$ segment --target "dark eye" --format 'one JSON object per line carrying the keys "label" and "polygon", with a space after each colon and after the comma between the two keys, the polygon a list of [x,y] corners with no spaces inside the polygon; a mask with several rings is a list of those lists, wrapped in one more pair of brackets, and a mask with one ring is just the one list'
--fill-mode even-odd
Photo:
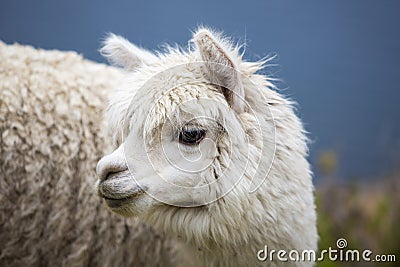
{"label": "dark eye", "polygon": [[206,131],[206,130],[199,128],[189,128],[183,127],[180,132],[179,135],[179,142],[188,145],[195,145],[199,143],[205,137]]}

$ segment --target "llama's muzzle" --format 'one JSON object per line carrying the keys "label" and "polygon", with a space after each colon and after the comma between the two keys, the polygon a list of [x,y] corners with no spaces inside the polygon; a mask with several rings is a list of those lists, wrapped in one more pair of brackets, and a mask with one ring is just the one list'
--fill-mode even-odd
{"label": "llama's muzzle", "polygon": [[124,157],[122,145],[112,153],[104,157],[98,162],[96,170],[99,179],[96,188],[97,194],[106,200],[107,204],[111,207],[118,207],[132,200],[145,192],[143,187],[140,186],[135,180],[129,170]]}

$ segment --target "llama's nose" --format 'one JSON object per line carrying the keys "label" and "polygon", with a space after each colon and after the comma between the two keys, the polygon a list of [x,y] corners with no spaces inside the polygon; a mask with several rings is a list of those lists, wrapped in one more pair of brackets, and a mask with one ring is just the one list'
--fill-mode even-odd
{"label": "llama's nose", "polygon": [[128,167],[124,156],[123,151],[122,145],[111,154],[104,156],[98,163],[96,169],[97,174],[100,181],[103,181],[107,179],[112,173],[116,173],[128,170]]}

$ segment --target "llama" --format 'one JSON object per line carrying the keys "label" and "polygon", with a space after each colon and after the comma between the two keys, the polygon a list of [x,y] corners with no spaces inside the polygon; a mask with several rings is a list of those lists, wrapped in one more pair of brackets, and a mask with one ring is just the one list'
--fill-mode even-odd
{"label": "llama", "polygon": [[92,191],[96,176],[93,167],[102,155],[111,149],[104,141],[102,127],[98,122],[98,114],[102,112],[105,94],[122,76],[121,70],[87,60],[73,52],[49,51],[16,44],[8,45],[0,41],[0,242],[0,266],[161,266],[174,266],[181,261],[177,254],[176,242],[166,238],[137,220],[124,219],[102,208],[97,196]]}
{"label": "llama", "polygon": [[316,217],[311,172],[307,159],[307,139],[301,123],[293,110],[293,102],[280,95],[266,76],[256,73],[264,67],[266,61],[258,62],[245,62],[238,46],[233,46],[231,41],[221,34],[205,28],[199,28],[194,34],[189,49],[167,47],[165,53],[154,54],[132,44],[124,38],[111,34],[106,40],[101,52],[111,62],[126,69],[126,76],[120,87],[111,93],[109,106],[105,114],[108,128],[113,137],[110,141],[115,144],[115,151],[101,159],[97,166],[98,179],[95,188],[110,210],[125,217],[137,216],[142,220],[184,244],[185,252],[192,257],[193,263],[202,266],[288,266],[313,266],[313,261],[274,261],[261,262],[256,253],[267,246],[269,250],[300,251],[317,249]]}

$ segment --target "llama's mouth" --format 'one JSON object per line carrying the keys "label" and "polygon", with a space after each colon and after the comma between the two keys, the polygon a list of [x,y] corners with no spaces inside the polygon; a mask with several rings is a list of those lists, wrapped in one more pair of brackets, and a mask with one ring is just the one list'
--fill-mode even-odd
{"label": "llama's mouth", "polygon": [[141,195],[145,193],[145,192],[142,188],[138,187],[137,186],[137,190],[135,192],[131,192],[132,194],[128,196],[126,196],[119,198],[114,198],[108,197],[102,194],[99,194],[105,201],[108,207],[113,209],[120,208],[124,206],[132,203],[136,201]]}
{"label": "llama's mouth", "polygon": [[105,200],[107,204],[110,208],[117,208],[125,205],[134,201],[141,195],[145,193],[146,188],[139,186],[130,174],[129,171],[125,171],[113,174],[105,180],[98,183],[97,188],[97,194]]}

